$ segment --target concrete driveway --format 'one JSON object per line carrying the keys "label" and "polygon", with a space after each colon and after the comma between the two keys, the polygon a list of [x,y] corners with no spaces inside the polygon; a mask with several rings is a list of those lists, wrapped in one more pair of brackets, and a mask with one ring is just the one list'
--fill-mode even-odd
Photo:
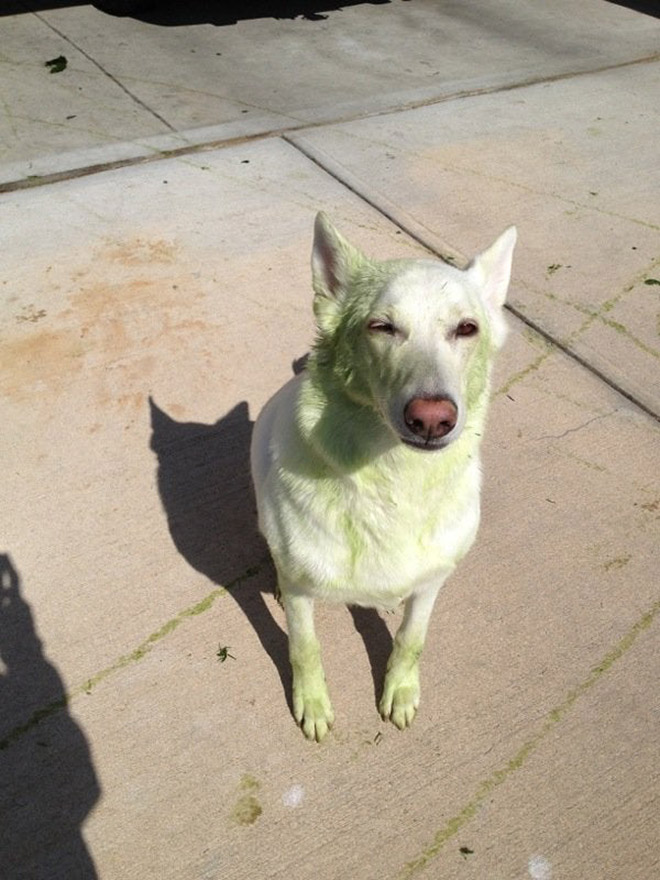
{"label": "concrete driveway", "polygon": [[[546,4],[396,0],[386,3],[185,6],[116,19],[88,6],[17,2],[0,21],[3,116],[0,161],[0,385],[4,498],[0,553],[0,876],[9,880],[189,878],[532,880],[647,880],[660,874],[658,732],[660,465],[660,183],[660,19],[600,0]],[[283,614],[272,597],[274,574],[256,527],[247,457],[252,421],[313,340],[309,263],[313,217],[321,208],[349,238],[373,256],[472,254],[512,222],[520,233],[510,297],[512,334],[498,362],[485,450],[484,516],[479,541],[438,599],[423,663],[423,705],[412,729],[403,734],[379,719],[375,706],[397,616],[320,607],[318,625],[337,721],[324,745],[306,743],[290,715],[290,679]],[[53,75],[43,63],[61,56],[68,65]]]}

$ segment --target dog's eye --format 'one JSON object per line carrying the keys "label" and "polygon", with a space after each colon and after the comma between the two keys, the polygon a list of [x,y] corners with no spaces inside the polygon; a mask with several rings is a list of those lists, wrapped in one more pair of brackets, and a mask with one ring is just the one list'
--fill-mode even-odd
{"label": "dog's eye", "polygon": [[382,320],[375,319],[370,321],[367,326],[370,331],[377,333],[382,333],[388,335],[395,335],[396,329],[392,323]]}
{"label": "dog's eye", "polygon": [[471,320],[464,320],[459,323],[455,332],[457,337],[468,337],[476,335],[479,329],[477,323]]}

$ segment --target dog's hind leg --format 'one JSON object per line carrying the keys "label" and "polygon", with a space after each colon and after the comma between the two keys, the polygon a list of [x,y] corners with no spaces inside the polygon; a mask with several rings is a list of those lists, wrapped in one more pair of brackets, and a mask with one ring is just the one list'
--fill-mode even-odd
{"label": "dog's hind leg", "polygon": [[284,588],[281,594],[286,615],[289,638],[289,653],[293,676],[293,712],[306,737],[320,742],[327,734],[334,721],[334,717],[321,660],[320,644],[315,634],[313,616],[314,605],[312,599],[304,595],[288,593]]}
{"label": "dog's hind leg", "polygon": [[403,621],[395,637],[393,649],[388,661],[382,697],[379,706],[380,713],[384,720],[390,719],[400,730],[411,725],[418,709],[420,697],[419,670],[419,659],[423,649],[429,622],[436,596],[445,578],[442,578],[417,590],[406,601]]}

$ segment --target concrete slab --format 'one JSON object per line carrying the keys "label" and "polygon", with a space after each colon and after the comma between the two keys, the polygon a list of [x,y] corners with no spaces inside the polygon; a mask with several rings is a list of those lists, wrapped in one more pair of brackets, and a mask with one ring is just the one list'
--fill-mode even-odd
{"label": "concrete slab", "polygon": [[[530,5],[519,0],[500,0],[495,4],[477,0],[440,4],[430,0],[395,0],[389,3],[319,3],[311,15],[312,4],[176,4],[141,15],[143,20],[111,17],[90,6],[65,7],[1,19],[4,31],[12,36],[2,62],[2,94],[6,116],[0,136],[2,163],[18,163],[13,180],[44,173],[45,158],[61,151],[77,151],[104,143],[131,142],[134,157],[144,156],[143,138],[173,131],[228,126],[212,139],[234,137],[237,124],[252,133],[278,130],[368,114],[620,64],[659,53],[660,21],[601,0]],[[43,62],[61,53],[70,58],[67,70],[54,76],[45,71]],[[79,168],[80,154],[74,154],[67,160],[68,168]],[[96,153],[85,164],[98,164]],[[64,160],[60,158],[53,170],[60,171]]]}
{"label": "concrete slab", "polygon": [[448,241],[467,240],[467,248],[478,249],[491,239],[493,224],[500,229],[515,221],[522,241],[517,255],[517,277],[509,300],[518,311],[655,413],[660,415],[660,349],[656,319],[660,308],[660,214],[658,209],[656,140],[660,137],[660,113],[653,98],[660,88],[659,62],[507,91],[291,135],[292,142],[375,204],[382,205],[406,227],[413,216],[413,231],[432,246],[438,229]]}
{"label": "concrete slab", "polygon": [[[529,877],[538,880],[560,876],[577,880],[586,876],[616,878],[654,876],[660,868],[657,846],[657,775],[639,772],[644,765],[652,765],[657,748],[656,725],[657,703],[647,704],[647,695],[657,671],[657,640],[651,633],[642,632],[636,650],[624,658],[598,686],[582,696],[563,725],[561,735],[549,734],[543,748],[529,756],[514,785],[504,786],[493,805],[485,805],[472,825],[463,827],[460,837],[471,852],[463,856],[456,848],[444,847],[427,874],[480,880],[484,877]],[[627,834],[632,824],[635,834]]]}
{"label": "concrete slab", "polygon": [[[2,54],[0,58],[0,98],[2,109],[0,117],[0,165],[6,164],[77,149],[110,144],[141,138],[170,130],[147,107],[141,106],[87,56],[61,34],[56,32],[37,15],[0,16],[2,35]],[[68,63],[65,71],[52,74],[44,62],[65,55]],[[23,164],[23,177],[32,172]]]}
{"label": "concrete slab", "polygon": [[[1,831],[11,877],[302,878],[438,876],[533,876],[543,859],[582,879],[625,837],[626,878],[646,880],[660,850],[640,812],[657,810],[648,797],[658,773],[651,745],[659,603],[654,555],[659,529],[658,423],[537,335],[517,323],[499,364],[487,441],[484,524],[480,542],[440,597],[424,662],[424,701],[420,717],[407,735],[378,720],[375,697],[397,618],[324,607],[318,617],[338,720],[335,732],[321,748],[304,741],[287,711],[290,688],[282,615],[268,594],[274,579],[256,531],[246,463],[251,420],[312,339],[308,259],[313,213],[322,205],[353,240],[377,256],[420,253],[420,246],[282,140],[273,140],[122,170],[3,196],[2,351],[2,449],[7,505],[3,505],[2,687],[11,697],[0,736],[4,802],[12,805]],[[617,751],[616,739],[635,731],[641,747]],[[583,838],[578,842],[564,818],[575,814]],[[537,779],[544,787],[537,811],[530,808]],[[617,803],[615,838],[605,834]],[[455,242],[469,247],[472,228]],[[601,718],[615,726],[604,737]]]}

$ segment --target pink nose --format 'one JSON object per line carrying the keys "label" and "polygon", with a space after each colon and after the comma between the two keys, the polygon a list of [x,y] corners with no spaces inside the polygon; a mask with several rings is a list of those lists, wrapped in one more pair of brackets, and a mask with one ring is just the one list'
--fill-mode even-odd
{"label": "pink nose", "polygon": [[452,431],[457,421],[457,408],[451,400],[446,398],[414,398],[407,403],[404,412],[405,423],[413,434],[424,438],[428,441],[440,439]]}

